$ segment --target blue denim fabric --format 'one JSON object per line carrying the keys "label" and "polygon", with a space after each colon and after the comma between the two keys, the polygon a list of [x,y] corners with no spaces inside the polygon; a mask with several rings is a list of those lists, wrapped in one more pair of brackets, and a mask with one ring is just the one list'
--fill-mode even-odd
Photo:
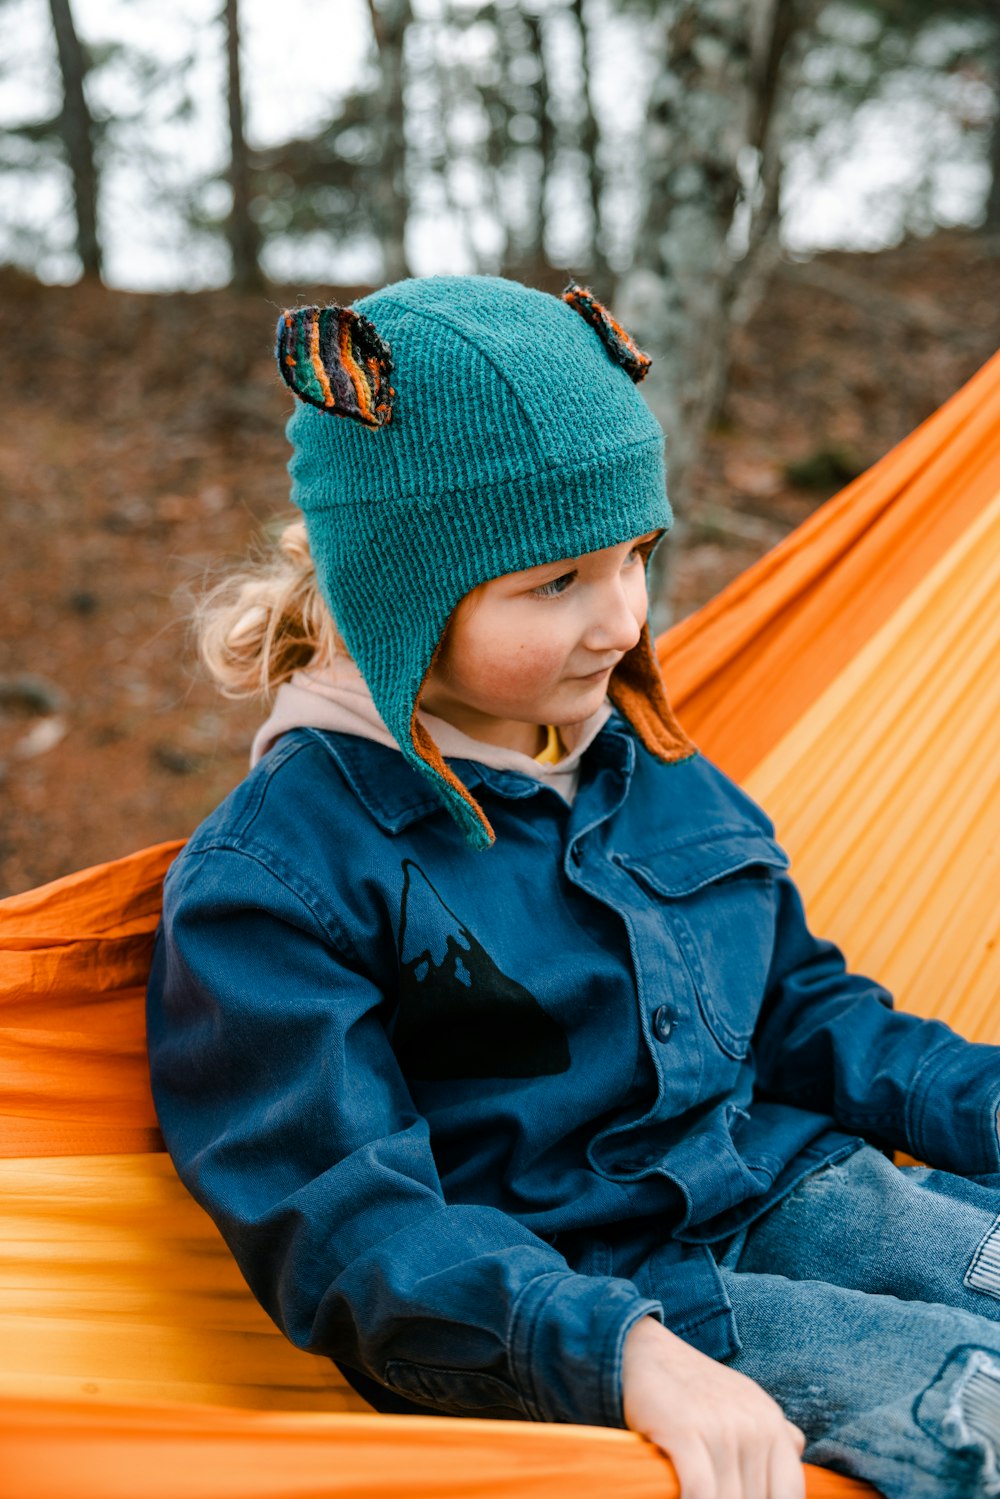
{"label": "blue denim fabric", "polygon": [[826,1165],[802,1180],[783,1200],[716,1250],[744,1346],[725,1361],[764,1387],[808,1437],[803,1460],[869,1481],[890,1499],[972,1499],[1000,1492],[1000,1173],[967,1178],[925,1167],[895,1167],[878,1151],[865,1145],[839,1164]]}
{"label": "blue denim fabric", "polygon": [[148,1036],[153,1092],[165,1139],[182,1179],[219,1225],[256,1297],[296,1345],[330,1357],[382,1408],[621,1425],[620,1349],[635,1319],[651,1313],[714,1358],[739,1351],[739,1321],[711,1247],[767,1211],[818,1165],[844,1157],[866,1140],[953,1171],[999,1172],[1000,1047],[970,1044],[941,1023],[893,1011],[891,995],[869,978],[848,972],[838,947],[811,934],[770,819],[703,755],[669,766],[654,759],[616,713],[586,752],[573,807],[537,779],[456,760],[455,769],[482,802],[498,836],[490,851],[473,852],[423,779],[394,750],[348,735],[301,729],[286,735],[197,831],[169,870],[148,992]]}

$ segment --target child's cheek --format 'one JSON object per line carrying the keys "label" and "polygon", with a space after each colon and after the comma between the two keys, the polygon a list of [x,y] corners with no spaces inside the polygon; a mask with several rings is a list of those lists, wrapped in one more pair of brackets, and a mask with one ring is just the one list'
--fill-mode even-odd
{"label": "child's cheek", "polygon": [[549,686],[559,677],[564,661],[562,654],[545,643],[525,643],[505,655],[496,653],[490,675],[492,690],[503,697],[522,697]]}

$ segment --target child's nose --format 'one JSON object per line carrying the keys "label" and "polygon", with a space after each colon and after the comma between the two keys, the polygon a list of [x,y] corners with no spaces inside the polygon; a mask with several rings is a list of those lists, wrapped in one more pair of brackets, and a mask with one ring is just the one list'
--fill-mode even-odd
{"label": "child's nose", "polygon": [[645,599],[638,600],[625,588],[620,585],[612,585],[598,603],[584,643],[592,650],[628,652],[639,642],[645,611],[638,612],[640,603],[645,604]]}

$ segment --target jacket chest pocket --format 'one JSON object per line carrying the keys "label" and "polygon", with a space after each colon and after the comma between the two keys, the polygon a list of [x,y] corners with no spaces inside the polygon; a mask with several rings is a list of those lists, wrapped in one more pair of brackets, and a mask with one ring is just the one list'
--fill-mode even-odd
{"label": "jacket chest pocket", "polygon": [[663,908],[694,983],[702,1016],[719,1047],[732,1058],[745,1057],[765,993],[774,947],[777,899],[775,885],[777,875],[789,868],[789,858],[780,845],[760,831],[737,828],[716,828],[696,843],[675,845],[661,850],[614,857]]}

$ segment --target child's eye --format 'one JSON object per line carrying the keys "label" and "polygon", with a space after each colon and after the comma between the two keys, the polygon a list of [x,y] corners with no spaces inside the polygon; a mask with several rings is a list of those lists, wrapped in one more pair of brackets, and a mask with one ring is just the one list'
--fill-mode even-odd
{"label": "child's eye", "polygon": [[575,576],[575,572],[570,572],[549,581],[533,590],[535,595],[541,597],[558,597],[571,584]]}
{"label": "child's eye", "polygon": [[[542,583],[536,588],[532,588],[532,593],[538,598],[557,598],[567,590],[577,573],[563,573],[558,577],[554,577],[546,583]],[[622,563],[622,567],[631,567],[632,562],[642,562],[642,545],[634,547]]]}

